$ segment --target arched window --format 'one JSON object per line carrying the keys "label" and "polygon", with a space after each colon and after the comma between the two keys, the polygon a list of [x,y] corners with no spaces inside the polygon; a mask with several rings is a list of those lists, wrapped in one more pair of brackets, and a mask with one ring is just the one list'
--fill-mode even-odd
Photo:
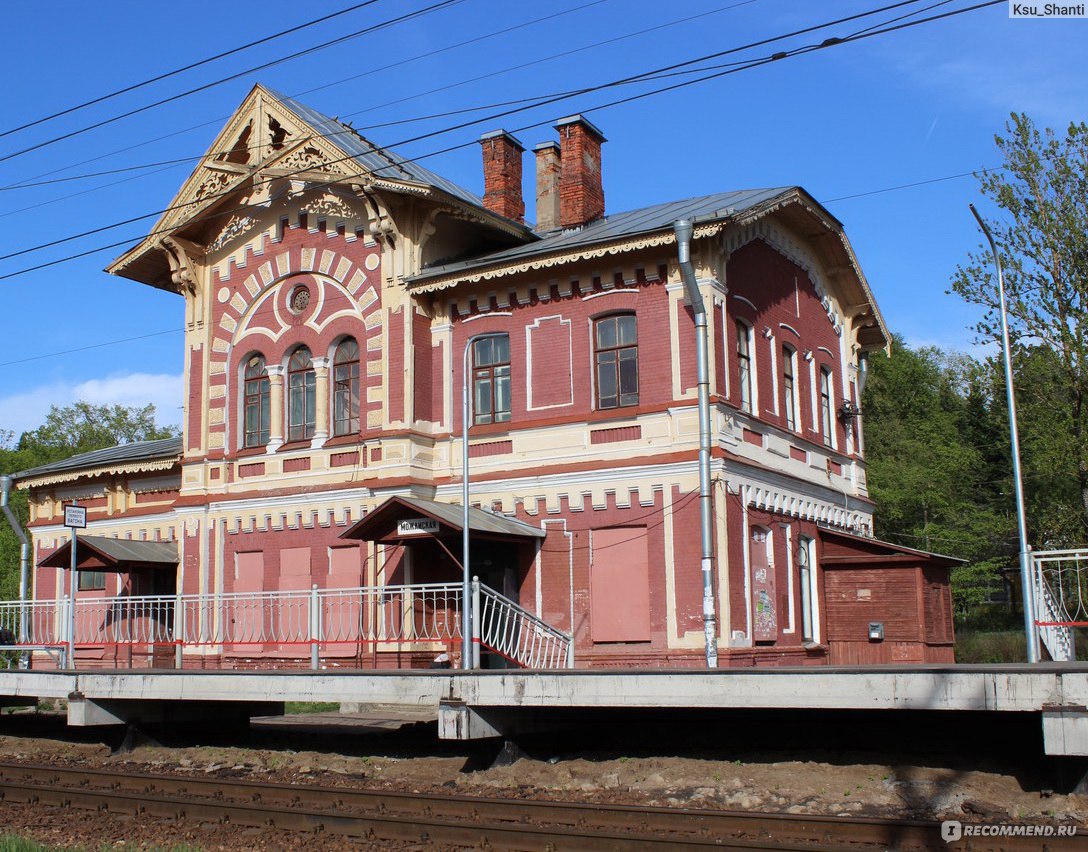
{"label": "arched window", "polygon": [[268,443],[270,432],[270,390],[265,358],[258,354],[250,357],[245,365],[243,377],[244,385],[244,447],[264,446]]}
{"label": "arched window", "polygon": [[473,412],[475,425],[505,422],[511,420],[510,357],[509,336],[504,334],[479,339],[473,343],[472,362],[473,374]]}
{"label": "arched window", "polygon": [[797,431],[797,420],[798,398],[796,382],[796,351],[790,345],[784,345],[782,351],[783,393],[784,411],[786,427],[792,431]]}
{"label": "arched window", "polygon": [[359,380],[359,346],[354,338],[346,338],[336,348],[333,360],[332,387],[333,411],[333,432],[334,436],[356,434],[360,431]]}
{"label": "arched window", "polygon": [[300,347],[292,353],[288,363],[288,441],[302,440],[313,437],[315,432],[316,410],[316,376],[312,363],[311,351],[305,347]]}
{"label": "arched window", "polygon": [[618,314],[597,319],[594,324],[597,408],[602,409],[638,405],[639,399],[637,322],[634,314]]}
{"label": "arched window", "polygon": [[738,382],[740,398],[740,406],[743,411],[752,413],[752,378],[751,355],[751,329],[744,321],[736,320],[736,347],[738,367]]}
{"label": "arched window", "polygon": [[797,553],[797,561],[801,594],[802,632],[802,639],[806,642],[812,642],[814,637],[813,620],[813,590],[812,539],[803,536],[799,538]]}

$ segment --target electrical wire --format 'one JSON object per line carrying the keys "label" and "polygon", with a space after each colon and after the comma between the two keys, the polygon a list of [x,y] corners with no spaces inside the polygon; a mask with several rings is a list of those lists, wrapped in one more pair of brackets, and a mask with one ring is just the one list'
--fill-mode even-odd
{"label": "electrical wire", "polygon": [[50,114],[0,132],[0,138],[25,130],[145,87],[252,48],[375,4],[382,0],[366,0],[348,7],[219,53],[113,91]]}
{"label": "electrical wire", "polygon": [[38,151],[59,142],[79,136],[91,131],[116,122],[240,78],[346,42],[365,35],[462,3],[467,0],[441,0],[427,7],[386,20],[351,33],[264,63],[136,108],[37,143],[0,157],[0,163],[6,162],[28,153]]}
{"label": "electrical wire", "polygon": [[[649,81],[683,68],[727,55],[829,27],[907,5],[918,0],[902,0],[883,7],[753,42],[598,85],[541,96],[527,105],[518,106],[481,118],[425,133],[394,143],[390,147],[407,145],[575,97],[622,86]],[[828,39],[818,45],[810,45],[729,67],[725,70],[593,107],[590,110],[601,110],[753,68],[796,55],[843,44],[891,31],[933,21],[996,4],[1003,0],[989,0],[974,6],[884,29],[838,39]],[[0,261],[9,259],[134,223],[153,216],[160,216],[190,204],[186,203],[143,214],[76,234],[69,235],[0,256]],[[390,168],[436,156],[476,144],[473,140],[409,159],[403,158],[390,164]],[[48,266],[129,243],[133,238],[127,239],[52,262]],[[234,193],[237,187],[232,186],[201,200],[206,201]],[[0,276],[2,280],[43,267],[39,265]],[[228,211],[218,211],[212,215],[217,217],[249,209],[246,204]],[[325,162],[323,167],[354,159],[356,154]],[[388,149],[373,145],[366,153],[381,153],[389,157]],[[544,121],[516,128],[514,132],[530,129],[549,123]],[[314,165],[295,171],[314,170]],[[161,231],[153,231],[142,238],[155,235]]]}
{"label": "electrical wire", "polygon": [[[345,119],[447,90],[579,53],[699,19],[762,0],[742,0],[742,1],[654,26],[561,52],[440,87],[345,114]],[[74,164],[59,168],[15,184],[0,185],[0,192],[41,186],[175,164],[201,161],[205,154],[70,176],[51,180],[37,180],[80,165],[110,157],[123,152],[227,120],[228,116],[197,124],[188,128]],[[434,51],[421,53],[395,64],[400,65],[427,58],[439,53],[502,34],[592,6],[606,0],[595,0],[590,3],[530,21]],[[370,71],[318,87],[292,94],[291,98],[300,98],[307,94],[347,82],[351,82],[375,72]],[[372,129],[393,125],[392,123],[369,125],[359,129]],[[261,146],[256,145],[246,146],[246,150],[255,150]],[[61,196],[58,200],[64,200],[73,196]],[[427,116],[422,116],[413,120],[423,120]]]}

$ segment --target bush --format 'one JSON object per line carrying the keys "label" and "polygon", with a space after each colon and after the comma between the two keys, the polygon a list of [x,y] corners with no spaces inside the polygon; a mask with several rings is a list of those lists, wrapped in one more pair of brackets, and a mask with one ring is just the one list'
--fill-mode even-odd
{"label": "bush", "polygon": [[1022,663],[1027,661],[1026,640],[1023,631],[987,631],[961,630],[957,632],[955,646],[955,658],[957,663]]}

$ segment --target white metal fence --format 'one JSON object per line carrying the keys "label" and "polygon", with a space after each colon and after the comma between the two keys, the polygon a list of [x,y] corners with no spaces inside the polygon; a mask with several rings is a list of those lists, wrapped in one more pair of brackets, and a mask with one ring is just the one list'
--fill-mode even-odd
{"label": "white metal fence", "polygon": [[[321,657],[354,658],[360,666],[368,657],[376,665],[378,655],[394,651],[425,655],[436,650],[459,651],[462,585],[449,583],[249,593],[161,596],[127,596],[77,600],[73,625],[77,660],[94,652],[134,664],[136,659],[160,666],[172,652],[176,668],[190,656],[309,657],[311,667],[319,669]],[[486,633],[476,633],[476,642],[518,664],[536,668],[566,667],[569,663],[570,638],[487,587],[478,584],[481,617],[472,621]],[[15,646],[65,646],[68,642],[69,608],[68,599],[0,602],[0,630],[9,630]]]}
{"label": "white metal fence", "polygon": [[570,636],[550,626],[509,599],[476,581],[473,585],[473,632],[483,647],[522,667],[540,669],[573,668],[573,644]]}
{"label": "white metal fence", "polygon": [[1088,548],[1031,552],[1036,623],[1040,639],[1054,661],[1067,661],[1075,659],[1074,630],[1088,626]]}

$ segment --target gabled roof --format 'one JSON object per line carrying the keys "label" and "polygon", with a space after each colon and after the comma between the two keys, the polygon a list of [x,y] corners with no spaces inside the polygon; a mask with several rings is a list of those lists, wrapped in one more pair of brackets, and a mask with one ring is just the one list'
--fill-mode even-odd
{"label": "gabled roof", "polygon": [[791,187],[731,191],[653,205],[621,213],[607,215],[580,228],[548,232],[538,241],[505,249],[474,258],[429,268],[409,278],[410,284],[422,284],[434,278],[519,260],[572,250],[635,235],[672,228],[674,222],[680,218],[698,221],[706,221],[735,215],[752,210],[759,205],[782,196],[791,191]]}
{"label": "gabled roof", "polygon": [[[373,540],[383,536],[381,530],[413,514],[436,520],[449,531],[459,533],[463,530],[463,507],[458,504],[442,503],[411,496],[393,496],[369,512],[342,534],[339,538]],[[469,513],[469,532],[500,538],[529,538],[542,539],[547,535],[543,530],[521,521],[470,506]]]}
{"label": "gabled roof", "polygon": [[[487,209],[476,195],[420,165],[366,139],[347,124],[258,84],[250,92],[220,131],[199,164],[188,177],[145,238],[112,262],[105,271],[165,289],[178,290],[164,243],[190,237],[193,224],[207,224],[216,212],[229,212],[230,200],[252,191],[255,184],[268,188],[258,177],[261,173],[282,178],[303,175],[316,186],[368,184],[383,192],[402,193],[464,207],[472,218],[504,236],[502,241],[535,239],[531,229]],[[285,135],[273,142],[268,127],[273,123]],[[268,198],[255,202],[264,205]]]}
{"label": "gabled roof", "polygon": [[391,149],[378,146],[347,125],[289,97],[266,88],[266,91],[341,149],[369,173],[378,177],[411,181],[437,188],[467,203],[484,209],[482,199],[459,185],[410,160],[400,156]]}
{"label": "gabled roof", "polygon": [[[84,568],[91,570],[109,569],[114,570],[127,570],[140,567],[169,567],[178,564],[178,550],[176,542],[131,540],[80,534],[77,541],[77,570]],[[67,542],[39,563],[42,567],[67,567],[70,563],[71,543]]]}
{"label": "gabled roof", "polygon": [[548,232],[539,240],[452,263],[430,267],[406,279],[411,292],[430,293],[469,283],[599,256],[650,246],[675,245],[673,226],[677,219],[685,218],[693,222],[695,239],[716,235],[729,227],[744,227],[774,213],[804,232],[828,237],[825,248],[833,254],[830,265],[854,271],[852,276],[840,276],[840,286],[849,287],[846,305],[870,305],[872,333],[859,340],[865,349],[884,348],[892,338],[840,222],[800,186],[730,191],[658,204],[606,216],[579,228]]}
{"label": "gabled roof", "polygon": [[54,462],[19,472],[11,475],[12,481],[17,481],[39,478],[70,471],[91,474],[96,470],[143,462],[180,459],[182,452],[182,437],[173,437],[149,441],[133,442],[79,454]]}

